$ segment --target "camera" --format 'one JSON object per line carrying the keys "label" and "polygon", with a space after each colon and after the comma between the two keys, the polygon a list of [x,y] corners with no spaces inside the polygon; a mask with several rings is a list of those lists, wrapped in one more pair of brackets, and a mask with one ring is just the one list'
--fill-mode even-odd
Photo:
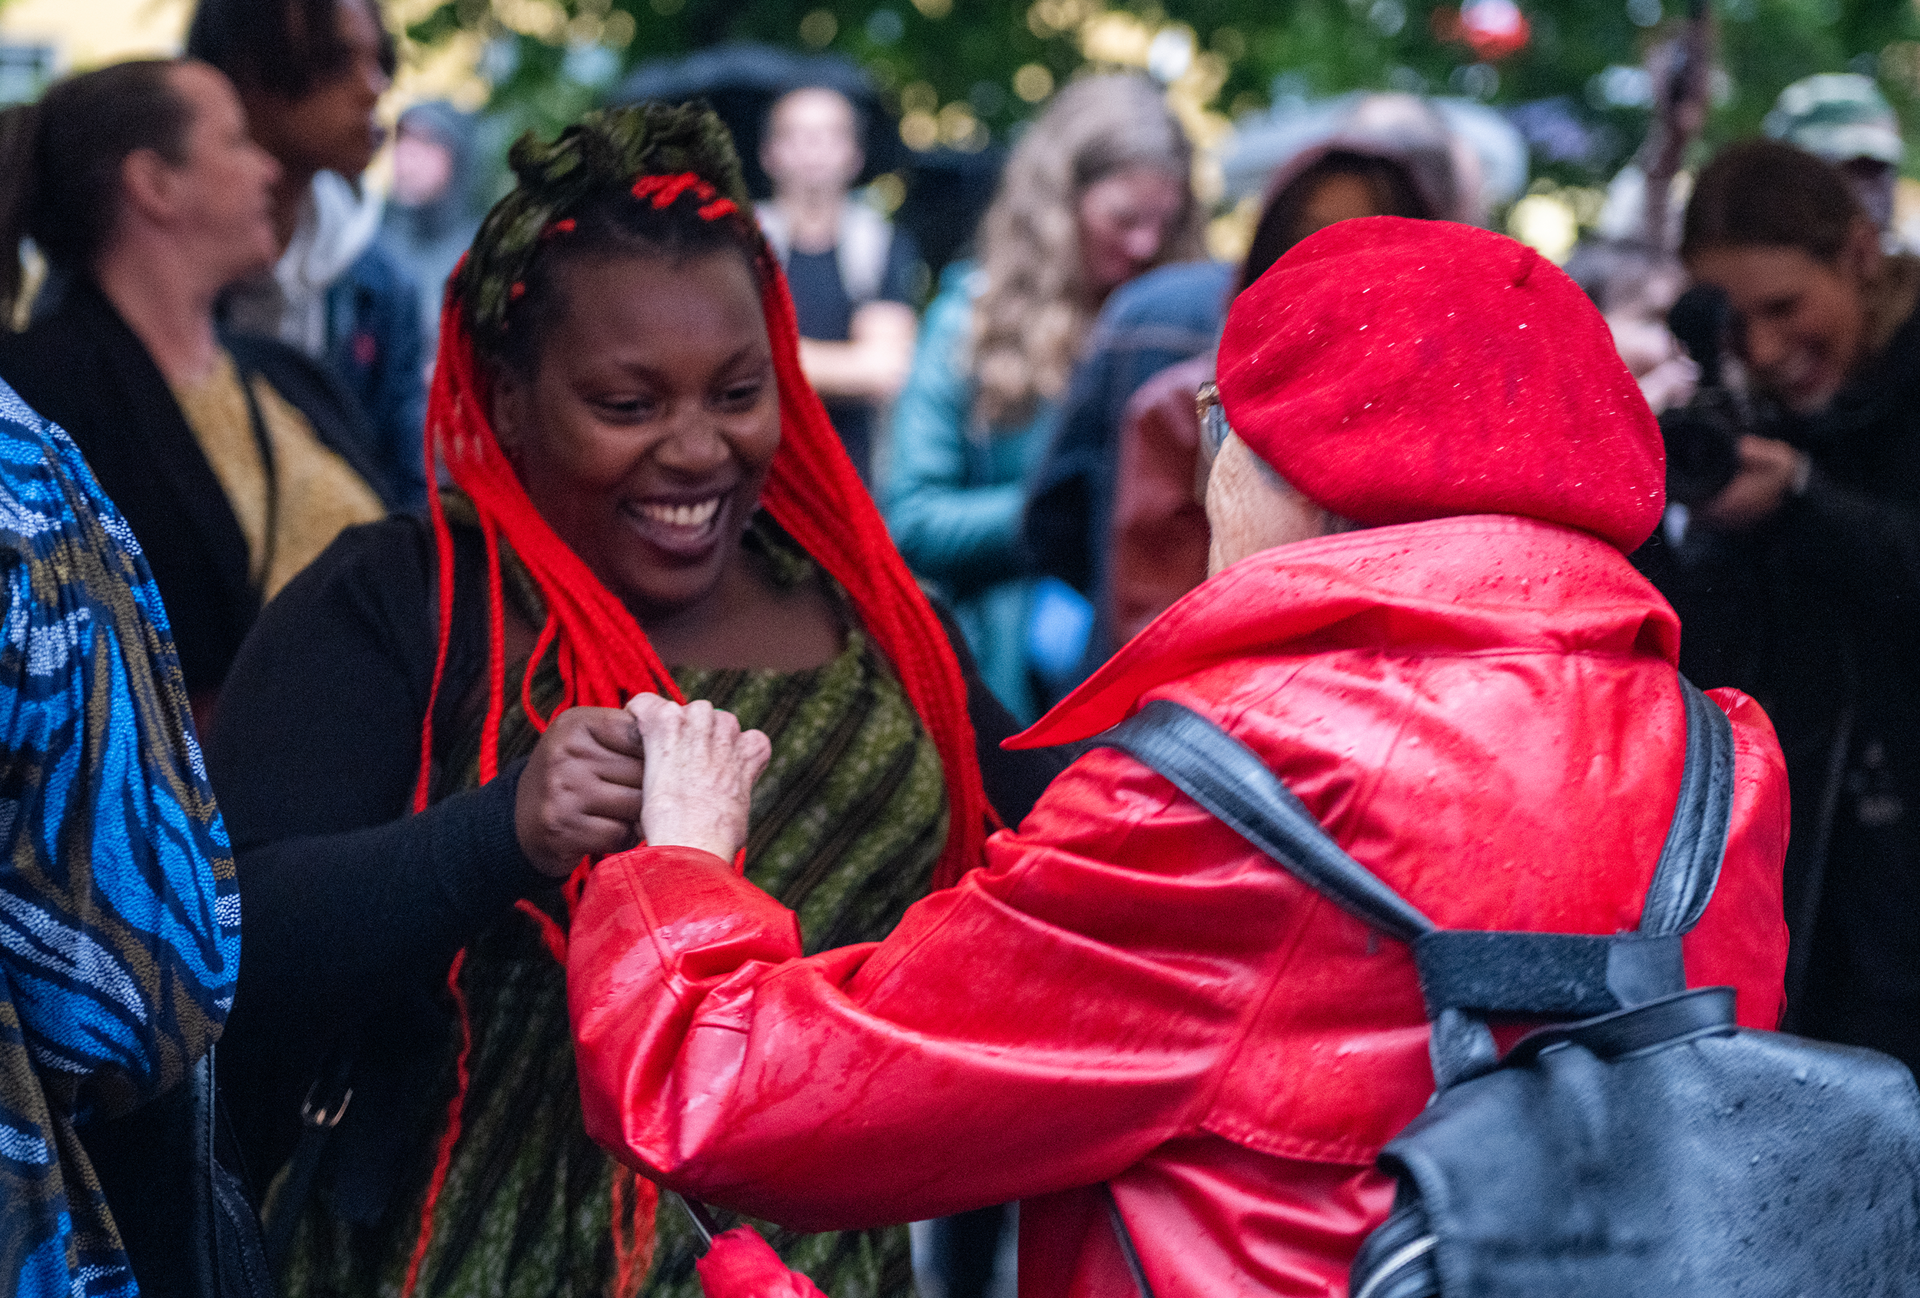
{"label": "camera", "polygon": [[1658,416],[1666,452],[1667,496],[1671,502],[1695,508],[1714,499],[1739,473],[1739,440],[1749,429],[1750,417],[1743,400],[1725,384],[1725,359],[1735,322],[1730,303],[1722,290],[1701,284],[1685,291],[1669,312],[1668,327],[1700,369],[1700,384],[1693,398],[1685,406],[1674,408]]}

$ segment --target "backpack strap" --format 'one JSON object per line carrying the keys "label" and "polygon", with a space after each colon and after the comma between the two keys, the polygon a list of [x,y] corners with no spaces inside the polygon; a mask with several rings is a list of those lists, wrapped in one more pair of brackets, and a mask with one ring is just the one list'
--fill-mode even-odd
{"label": "backpack strap", "polygon": [[1687,721],[1687,748],[1676,810],[1644,905],[1638,933],[1609,935],[1443,930],[1337,845],[1292,792],[1246,746],[1202,715],[1170,700],[1154,700],[1096,741],[1127,752],[1166,778],[1292,874],[1365,924],[1412,945],[1430,1020],[1436,1077],[1441,1089],[1494,1068],[1499,1059],[1484,1021],[1489,1015],[1581,1020],[1685,990],[1680,938],[1699,920],[1716,886],[1731,818],[1733,767],[1732,728],[1718,707],[1681,678]]}
{"label": "backpack strap", "polygon": [[1339,847],[1300,800],[1251,750],[1208,718],[1174,701],[1162,699],[1148,702],[1136,714],[1095,738],[1094,743],[1118,748],[1155,771],[1302,881],[1372,928],[1410,944],[1438,929],[1434,922]]}
{"label": "backpack strap", "polygon": [[1684,935],[1698,923],[1716,888],[1731,827],[1734,785],[1734,744],[1730,721],[1718,706],[1682,676],[1681,685],[1687,711],[1687,747],[1679,797],[1660,861],[1644,902],[1639,932],[1648,937]]}

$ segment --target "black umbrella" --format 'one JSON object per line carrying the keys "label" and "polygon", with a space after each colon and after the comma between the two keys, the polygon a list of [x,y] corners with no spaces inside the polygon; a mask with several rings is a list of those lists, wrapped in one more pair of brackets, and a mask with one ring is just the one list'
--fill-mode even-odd
{"label": "black umbrella", "polygon": [[770,184],[759,164],[759,147],[767,114],[778,97],[799,87],[818,86],[838,90],[855,106],[864,122],[865,167],[856,184],[902,166],[904,147],[873,79],[853,61],[838,55],[801,53],[758,43],[738,41],[684,56],[652,61],[639,66],[608,96],[611,104],[706,99],[732,131],[751,192],[760,198],[770,194]]}

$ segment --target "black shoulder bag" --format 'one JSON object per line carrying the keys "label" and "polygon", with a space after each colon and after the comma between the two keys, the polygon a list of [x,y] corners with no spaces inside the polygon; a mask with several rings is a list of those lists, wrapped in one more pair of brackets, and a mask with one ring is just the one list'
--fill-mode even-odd
{"label": "black shoulder bag", "polygon": [[212,1048],[180,1084],[124,1117],[83,1127],[77,1132],[94,1168],[120,1236],[142,1298],[272,1298],[277,1288],[268,1272],[258,1224],[240,1176],[228,1168],[239,1161],[219,1101]]}
{"label": "black shoulder bag", "polygon": [[[1907,1069],[1884,1054],[1736,1027],[1733,988],[1686,989],[1680,943],[1710,901],[1724,855],[1733,797],[1733,742],[1727,717],[1684,680],[1688,746],[1679,802],[1636,932],[1609,936],[1443,930],[1341,849],[1256,755],[1209,720],[1171,701],[1155,701],[1099,739],[1154,769],[1295,876],[1368,925],[1412,946],[1429,1017],[1436,1092],[1428,1107],[1383,1150],[1378,1165],[1399,1183],[1393,1214],[1365,1241],[1350,1274],[1353,1298],[1582,1298],[1833,1295],[1920,1297],[1920,1096]],[[1552,1021],[1499,1058],[1487,1022],[1500,1018]],[[1113,1221],[1130,1262],[1137,1257],[1116,1210]],[[1144,1270],[1134,1264],[1136,1285],[1149,1296]]]}

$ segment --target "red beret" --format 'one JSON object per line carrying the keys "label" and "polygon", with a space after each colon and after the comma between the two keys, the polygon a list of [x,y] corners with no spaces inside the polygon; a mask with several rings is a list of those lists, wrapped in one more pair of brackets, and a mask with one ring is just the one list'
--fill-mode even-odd
{"label": "red beret", "polygon": [[1664,450],[1657,424],[1596,309],[1571,279],[1534,251],[1504,236],[1457,223],[1379,217],[1342,221],[1297,244],[1234,302],[1222,334],[1217,381],[1228,422],[1243,441],[1307,497],[1335,514],[1369,526],[1467,514],[1512,514],[1580,528],[1631,552],[1651,534],[1664,505]]}

